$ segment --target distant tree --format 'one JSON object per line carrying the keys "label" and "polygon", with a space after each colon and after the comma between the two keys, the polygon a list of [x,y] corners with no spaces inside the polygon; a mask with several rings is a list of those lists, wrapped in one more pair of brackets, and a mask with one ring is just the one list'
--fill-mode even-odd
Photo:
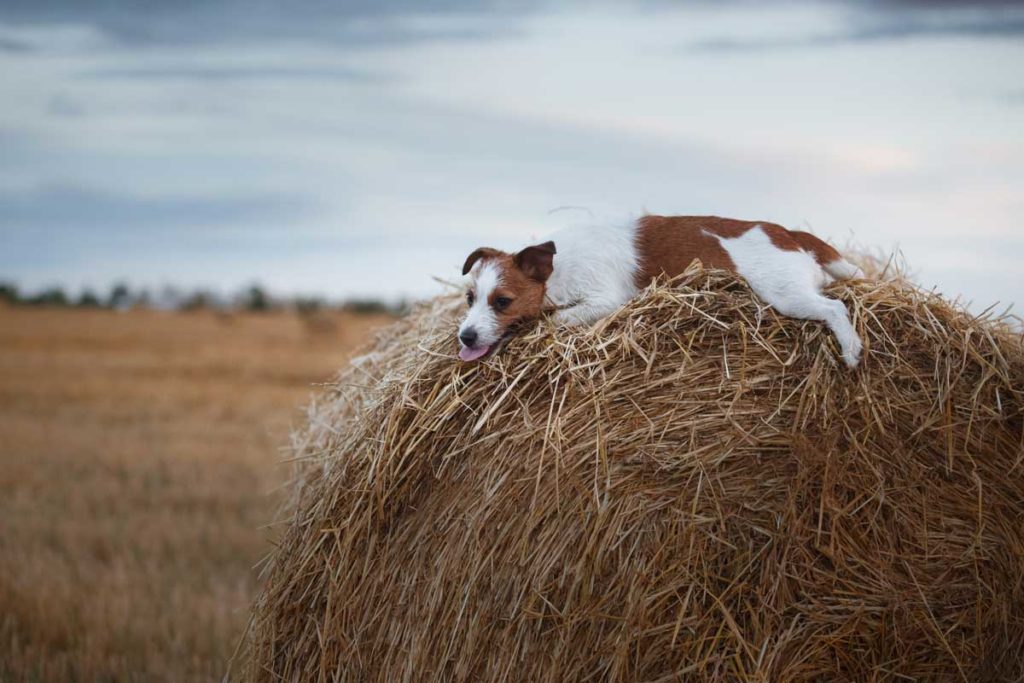
{"label": "distant tree", "polygon": [[86,288],[81,293],[75,305],[82,308],[98,308],[102,305],[98,296],[90,289]]}
{"label": "distant tree", "polygon": [[173,309],[180,309],[186,297],[177,287],[168,284],[161,287],[152,300],[155,307],[166,310]]}
{"label": "distant tree", "polygon": [[318,312],[323,309],[326,305],[323,299],[318,297],[296,297],[294,301],[294,306],[297,312],[302,315],[310,315]]}
{"label": "distant tree", "polygon": [[407,307],[404,301],[396,304],[391,304],[379,299],[350,299],[343,303],[341,310],[359,315],[381,314],[396,315],[400,315],[405,312]]}
{"label": "distant tree", "polygon": [[62,287],[52,287],[42,291],[35,295],[27,299],[27,303],[34,305],[45,306],[64,306],[68,305],[68,298]]}
{"label": "distant tree", "polygon": [[0,282],[0,301],[4,301],[11,304],[15,304],[20,302],[19,292],[17,286],[11,282]]}
{"label": "distant tree", "polygon": [[241,298],[241,307],[247,310],[254,311],[268,311],[271,307],[271,301],[269,296],[261,286],[255,284],[246,289]]}
{"label": "distant tree", "polygon": [[178,306],[179,310],[186,311],[206,310],[214,307],[215,303],[213,295],[209,292],[205,290],[197,290],[184,298]]}
{"label": "distant tree", "polygon": [[131,292],[127,284],[123,282],[119,282],[112,287],[107,300],[107,307],[114,309],[124,309],[130,307],[133,302]]}
{"label": "distant tree", "polygon": [[136,293],[134,297],[134,305],[145,308],[149,308],[152,304],[152,297],[150,291],[144,287]]}

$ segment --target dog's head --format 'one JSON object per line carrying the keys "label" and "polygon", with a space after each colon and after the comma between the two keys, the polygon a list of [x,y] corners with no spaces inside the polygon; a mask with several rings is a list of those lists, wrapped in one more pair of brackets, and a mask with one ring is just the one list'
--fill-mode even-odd
{"label": "dog's head", "polygon": [[458,336],[461,346],[459,356],[464,361],[477,360],[494,351],[525,324],[538,318],[543,310],[546,283],[553,270],[553,258],[556,252],[554,242],[548,242],[528,247],[514,254],[484,247],[477,249],[468,256],[463,267],[463,275],[470,275],[470,284],[466,294],[469,309],[458,330]]}

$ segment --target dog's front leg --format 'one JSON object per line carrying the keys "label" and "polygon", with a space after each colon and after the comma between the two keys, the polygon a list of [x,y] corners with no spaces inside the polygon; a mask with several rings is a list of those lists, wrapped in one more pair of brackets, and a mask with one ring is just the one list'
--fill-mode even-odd
{"label": "dog's front leg", "polygon": [[589,325],[614,312],[621,304],[592,299],[580,299],[571,305],[557,310],[552,317],[558,326],[584,326]]}

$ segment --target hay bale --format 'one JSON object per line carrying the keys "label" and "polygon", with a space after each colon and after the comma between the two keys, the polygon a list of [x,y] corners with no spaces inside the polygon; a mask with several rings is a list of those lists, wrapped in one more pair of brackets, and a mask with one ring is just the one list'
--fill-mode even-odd
{"label": "hay bale", "polygon": [[251,680],[496,680],[519,681],[620,680],[1019,680],[1024,674],[1024,352],[1021,338],[999,320],[979,320],[901,280],[835,284],[830,292],[848,304],[868,348],[861,370],[844,369],[832,338],[821,324],[782,318],[757,304],[741,280],[694,266],[669,286],[658,285],[595,330],[571,332],[543,325],[488,362],[469,366],[454,360],[454,321],[461,307],[454,297],[436,300],[381,334],[374,351],[350,368],[314,407],[294,446],[301,463],[282,540],[273,554],[250,630],[244,672]]}

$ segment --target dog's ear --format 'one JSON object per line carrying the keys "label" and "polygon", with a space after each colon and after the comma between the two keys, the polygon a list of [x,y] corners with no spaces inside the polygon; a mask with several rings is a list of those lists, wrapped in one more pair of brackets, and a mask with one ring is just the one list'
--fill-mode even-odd
{"label": "dog's ear", "polygon": [[492,248],[486,247],[482,247],[473,251],[467,258],[463,266],[462,273],[464,275],[468,274],[475,263],[480,259],[486,257],[494,257],[499,255],[503,252]]}
{"label": "dog's ear", "polygon": [[515,265],[528,277],[538,282],[545,282],[553,271],[553,257],[556,253],[555,243],[550,241],[527,247],[513,256]]}

